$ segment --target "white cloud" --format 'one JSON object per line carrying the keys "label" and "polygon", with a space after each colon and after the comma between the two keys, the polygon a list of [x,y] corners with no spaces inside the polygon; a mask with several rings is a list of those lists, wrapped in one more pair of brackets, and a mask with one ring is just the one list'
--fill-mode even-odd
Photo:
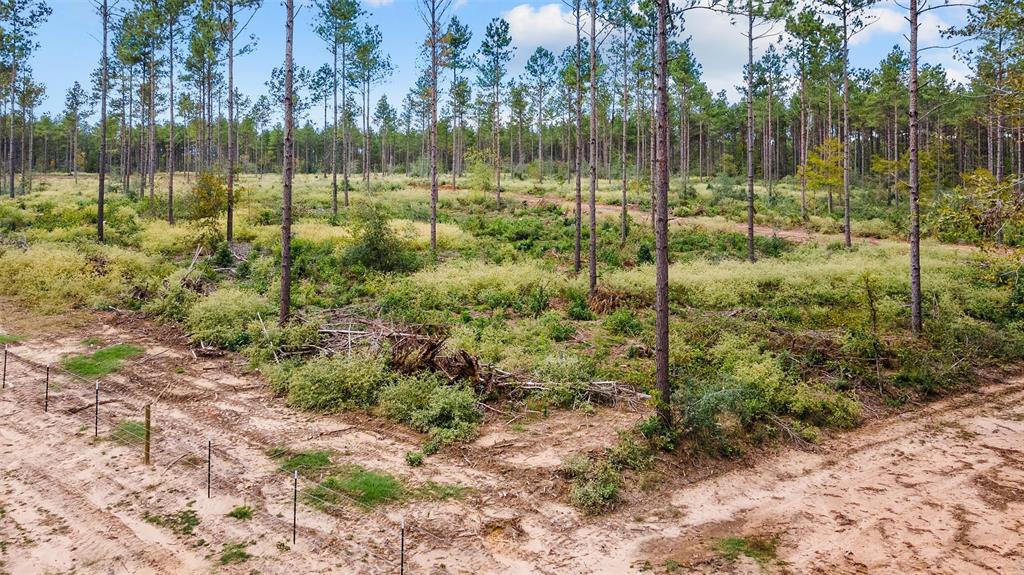
{"label": "white cloud", "polygon": [[[702,75],[710,90],[714,93],[724,89],[729,99],[734,102],[738,97],[735,87],[743,83],[743,69],[747,62],[747,43],[742,28],[745,20],[738,18],[736,26],[732,22],[733,18],[726,14],[704,10],[695,10],[687,13],[682,37],[691,37],[691,48],[697,60],[702,65]],[[767,39],[755,41],[754,52],[755,60],[761,56],[771,42]]]}
{"label": "white cloud", "polygon": [[563,12],[563,5],[552,3],[535,7],[528,4],[520,4],[503,13],[502,17],[508,22],[513,43],[517,48],[516,59],[526,59],[540,45],[557,54],[575,41],[575,29],[571,21],[571,14],[567,11]]}
{"label": "white cloud", "polygon": [[850,42],[851,46],[866,45],[876,36],[889,36],[905,32],[909,27],[902,13],[889,8],[875,7],[865,11],[862,20],[866,26],[853,35]]}
{"label": "white cloud", "polygon": [[380,7],[390,5],[392,4],[394,0],[365,0],[367,4],[373,7]]}

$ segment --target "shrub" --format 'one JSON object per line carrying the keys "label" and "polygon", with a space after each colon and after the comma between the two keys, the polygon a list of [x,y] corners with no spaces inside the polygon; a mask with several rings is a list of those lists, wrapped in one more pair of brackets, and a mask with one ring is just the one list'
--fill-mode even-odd
{"label": "shrub", "polygon": [[345,253],[344,260],[346,264],[359,266],[366,269],[387,272],[412,270],[415,266],[415,258],[400,239],[390,225],[390,213],[386,206],[380,203],[364,202],[356,205],[350,216],[348,228],[353,240]]}
{"label": "shrub", "polygon": [[606,316],[603,322],[604,327],[611,333],[615,335],[628,336],[636,336],[642,334],[644,327],[643,323],[631,310],[625,309],[619,309]]}
{"label": "shrub", "polygon": [[616,445],[609,450],[607,461],[617,469],[627,469],[635,471],[644,471],[650,469],[654,462],[654,455],[649,447],[640,443],[629,432],[619,432],[619,439]]}
{"label": "shrub", "polygon": [[289,381],[287,402],[294,407],[321,412],[335,412],[350,409],[369,409],[377,403],[378,395],[393,382],[393,375],[381,358],[362,355],[353,355],[330,358],[316,358],[297,368],[292,373]]}
{"label": "shrub", "polygon": [[621,477],[618,471],[608,461],[600,461],[590,466],[585,473],[573,480],[570,496],[571,503],[588,514],[598,514],[610,510],[618,500],[618,493],[621,483]]}
{"label": "shrub", "polygon": [[143,305],[143,310],[150,315],[166,321],[175,321],[180,322],[186,320],[193,305],[200,299],[201,295],[194,287],[196,282],[188,280],[186,276],[188,270],[177,270],[169,275],[161,284],[155,297]]}
{"label": "shrub", "polygon": [[405,458],[406,463],[411,467],[418,467],[422,465],[424,460],[424,456],[423,452],[419,451],[411,451],[406,453]]}
{"label": "shrub", "polygon": [[249,325],[260,318],[272,318],[276,310],[265,297],[235,288],[224,288],[210,294],[196,303],[188,313],[187,324],[192,340],[231,350],[238,350],[252,341],[253,333]]}
{"label": "shrub", "polygon": [[569,294],[569,306],[567,310],[567,315],[570,319],[580,321],[589,321],[594,319],[594,315],[590,308],[585,295],[580,292],[573,292]]}
{"label": "shrub", "polygon": [[244,350],[246,355],[253,363],[257,364],[270,361],[276,358],[275,352],[298,352],[309,349],[321,341],[318,324],[313,322],[294,322],[282,327],[275,321],[257,321],[249,326],[249,332],[254,334],[251,342]]}
{"label": "shrub", "polygon": [[137,305],[158,277],[166,274],[167,267],[151,257],[110,246],[85,245],[73,248],[52,244],[35,244],[25,250],[0,248],[0,267],[3,271],[3,279],[0,283],[0,295],[12,296],[41,313],[53,313],[79,306],[98,308],[112,306]]}
{"label": "shrub", "polygon": [[446,383],[438,374],[422,374],[418,376],[405,376],[397,383],[383,390],[380,397],[380,409],[382,414],[391,419],[408,424],[421,432],[428,433],[431,439],[427,450],[434,451],[450,444],[469,440],[475,436],[477,425],[482,418],[477,406],[477,397],[471,389]]}

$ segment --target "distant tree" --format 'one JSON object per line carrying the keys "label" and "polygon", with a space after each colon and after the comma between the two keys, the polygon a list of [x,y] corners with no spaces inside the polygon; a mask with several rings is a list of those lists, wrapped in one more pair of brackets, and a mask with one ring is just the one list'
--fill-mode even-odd
{"label": "distant tree", "polygon": [[430,198],[431,213],[430,222],[430,248],[432,253],[436,255],[436,233],[438,190],[437,159],[438,152],[437,135],[438,113],[438,78],[443,49],[442,24],[447,12],[451,6],[451,0],[419,0],[419,8],[421,16],[428,29],[428,33],[425,46],[428,55],[430,83],[429,90],[429,101],[430,115],[428,152],[429,156]]}
{"label": "distant tree", "polygon": [[452,79],[450,93],[451,112],[455,119],[454,136],[452,144],[452,180],[453,192],[457,186],[457,178],[462,172],[464,128],[463,120],[465,112],[471,100],[470,83],[459,75],[470,66],[468,47],[472,37],[472,33],[466,25],[460,22],[454,15],[449,21],[447,29],[443,39],[443,46],[442,53],[446,66],[452,69]]}
{"label": "distant tree", "polygon": [[52,10],[44,0],[4,0],[0,5],[0,27],[3,31],[3,42],[0,49],[9,65],[10,107],[12,120],[9,124],[8,155],[8,188],[10,197],[15,197],[15,165],[14,161],[15,123],[13,119],[13,112],[16,106],[17,90],[12,88],[17,84],[20,65],[39,44],[34,40],[38,28],[50,17]]}
{"label": "distant tree", "polygon": [[843,167],[844,229],[844,240],[847,248],[852,247],[850,192],[850,84],[849,61],[849,42],[854,35],[864,28],[865,24],[860,15],[864,10],[876,2],[876,0],[821,0],[820,4],[826,13],[836,18],[840,23],[840,29],[842,45],[841,57],[843,81],[843,123],[841,135]]}
{"label": "distant tree", "polygon": [[548,91],[555,80],[556,72],[554,55],[544,47],[538,46],[527,62],[526,70],[531,80],[530,85],[534,98],[534,110],[537,115],[537,160],[539,168],[540,182],[543,183],[544,171],[543,142],[544,122]]}
{"label": "distant tree", "polygon": [[[358,0],[317,0],[316,4],[318,12],[314,24],[315,31],[327,43],[332,55],[332,80],[333,122],[331,160],[332,168],[332,215],[337,216],[338,134],[338,86],[340,80],[342,99],[342,118],[348,118],[348,97],[347,93],[348,77],[349,49],[356,40],[357,22],[363,12]],[[348,165],[346,157],[343,153],[342,159],[344,206],[349,206],[349,192]],[[343,149],[349,149],[347,123],[343,133]],[[341,63],[339,71],[339,51],[341,59]]]}
{"label": "distant tree", "polygon": [[393,70],[390,57],[382,51],[382,37],[379,27],[366,24],[360,31],[354,46],[352,67],[350,71],[353,80],[360,83],[362,87],[362,112],[364,145],[363,150],[363,178],[366,191],[370,190],[370,157],[372,149],[371,140],[372,127],[370,123],[371,111],[371,90],[373,85],[389,76]]}
{"label": "distant tree", "polygon": [[512,45],[508,22],[500,18],[495,18],[488,23],[479,54],[478,71],[478,85],[490,95],[492,155],[496,180],[496,205],[501,210],[501,157],[500,140],[501,118],[501,95],[507,68],[515,49]]}

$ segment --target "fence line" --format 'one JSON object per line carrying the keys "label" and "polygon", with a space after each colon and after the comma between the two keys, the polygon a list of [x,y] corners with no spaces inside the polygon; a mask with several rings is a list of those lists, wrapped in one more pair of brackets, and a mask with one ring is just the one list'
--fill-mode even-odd
{"label": "fence line", "polygon": [[[109,431],[143,444],[146,437],[121,424],[134,415],[141,415],[146,406],[155,404],[122,384],[116,383],[108,387],[102,377],[88,379],[58,366],[35,361],[10,351],[5,344],[4,349],[3,382],[4,395],[23,399],[30,404],[33,386],[13,381],[18,374],[12,365],[19,363],[28,370],[19,370],[29,379],[33,370],[44,372],[48,370],[56,385],[55,392],[47,400],[56,403],[77,400],[78,406],[54,411],[62,415],[72,416],[77,420],[93,424],[96,437],[101,422]],[[298,478],[294,485],[300,498],[316,510],[345,510],[344,502],[354,506],[364,513],[378,518],[400,530],[397,544],[390,536],[382,535],[386,546],[398,549],[399,559],[388,559],[365,547],[362,551],[380,561],[405,566],[405,532],[409,530],[419,532],[440,542],[445,541],[440,536],[418,525],[406,523],[404,516],[397,521],[381,511],[364,507],[360,501],[347,493],[333,489],[296,472]],[[191,441],[168,437],[161,433],[161,446],[172,445],[171,449],[153,449],[152,454],[170,451],[183,453],[170,461],[160,476],[173,466],[180,464],[195,470],[210,471],[208,458],[199,463],[188,456],[207,450],[208,444],[194,446]],[[69,398],[67,391],[76,387],[63,385],[55,376],[64,377],[78,383],[115,393],[146,401],[141,407],[119,398],[101,401],[99,392],[85,398],[72,394]],[[326,546],[331,544],[336,538],[323,535],[315,527],[304,530],[311,533],[313,539]],[[126,406],[119,415],[99,414],[99,406],[108,404]],[[232,485],[231,479],[210,472],[210,484],[215,479],[219,485]],[[244,468],[245,463],[219,449],[212,449],[215,456],[217,452]],[[328,501],[316,495],[312,488],[331,496],[336,500]],[[288,523],[282,518],[268,512],[266,516],[277,523]],[[293,479],[289,473],[279,469],[282,479]],[[263,497],[257,497],[266,507],[268,500]],[[294,529],[298,527],[296,520],[287,527]],[[94,406],[93,413],[88,413],[90,403]],[[71,486],[65,486],[71,490],[82,492]],[[69,433],[80,433],[80,429]]]}

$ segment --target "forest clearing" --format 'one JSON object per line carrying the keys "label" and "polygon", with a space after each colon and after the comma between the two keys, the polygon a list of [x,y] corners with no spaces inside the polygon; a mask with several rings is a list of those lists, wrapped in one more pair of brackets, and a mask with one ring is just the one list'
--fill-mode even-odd
{"label": "forest clearing", "polygon": [[94,0],[50,6],[46,0],[0,1],[0,575],[152,573],[669,574],[1024,573],[1024,4],[1014,0],[819,0],[593,0],[468,2],[459,0]]}

